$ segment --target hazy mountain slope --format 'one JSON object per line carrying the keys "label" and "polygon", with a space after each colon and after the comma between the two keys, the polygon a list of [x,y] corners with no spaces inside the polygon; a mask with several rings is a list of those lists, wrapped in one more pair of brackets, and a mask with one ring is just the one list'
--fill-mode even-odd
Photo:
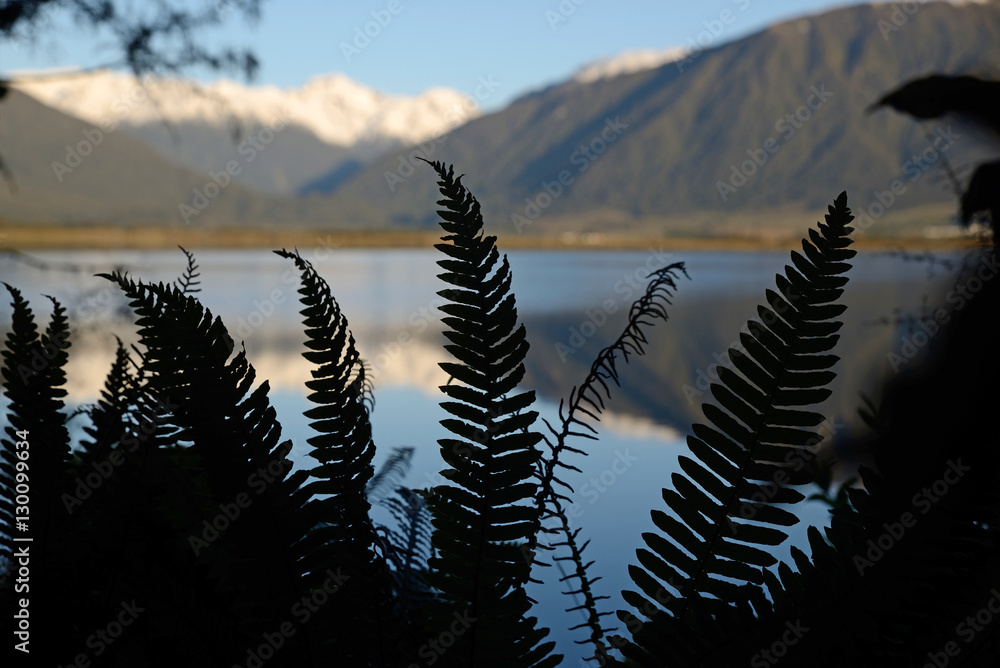
{"label": "hazy mountain slope", "polygon": [[[341,197],[285,199],[264,197],[232,181],[198,211],[195,191],[214,193],[211,179],[173,164],[138,139],[120,131],[97,133],[92,125],[50,108],[14,89],[0,103],[0,153],[16,182],[14,189],[0,181],[0,221],[29,221],[71,223],[106,222],[128,225],[158,224],[177,225],[292,225],[366,227],[377,226],[381,219],[366,207]],[[253,162],[264,164],[276,153],[276,149],[259,153],[251,162],[245,154],[236,163],[240,169]],[[191,206],[198,213],[189,212],[187,223],[179,205]],[[70,146],[80,159],[67,159]],[[222,173],[226,167],[223,163],[215,172]]]}
{"label": "hazy mountain slope", "polygon": [[[205,178],[170,163],[140,141],[121,132],[94,134],[91,125],[58,112],[13,89],[0,105],[0,146],[5,160],[17,183],[16,193],[5,186],[0,187],[0,204],[3,218],[75,222],[102,220],[136,224],[178,215],[177,205],[191,189],[204,184]],[[69,145],[76,154],[81,144],[88,155],[67,159]]]}
{"label": "hazy mountain slope", "polygon": [[[241,184],[265,194],[291,194],[299,190],[302,186],[356,154],[351,147],[329,144],[320,140],[310,130],[290,123],[275,135],[276,139],[267,145],[267,159],[247,163],[237,179]],[[171,125],[169,129],[161,123],[150,123],[122,130],[140,139],[170,161],[201,173],[222,169],[230,159],[242,161],[239,149],[251,137],[256,138],[265,126],[247,126],[237,138],[226,128],[192,120]]]}
{"label": "hazy mountain slope", "polygon": [[[1000,73],[1000,9],[997,5],[926,3],[886,40],[878,21],[891,21],[893,5],[861,5],[787,22],[699,54],[692,62],[669,63],[657,69],[583,84],[571,81],[521,98],[503,111],[477,119],[452,132],[430,157],[456,163],[496,224],[512,231],[511,214],[528,217],[526,197],[541,205],[541,218],[526,229],[541,231],[546,217],[590,213],[601,209],[638,217],[655,217],[695,211],[739,211],[792,206],[815,209],[828,203],[840,190],[848,189],[855,207],[873,202],[873,190],[886,190],[894,178],[903,178],[907,189],[896,204],[898,208],[954,198],[941,184],[940,162],[912,183],[904,172],[911,156],[929,147],[924,127],[886,110],[870,116],[863,112],[879,95],[911,77],[934,71]],[[390,154],[349,181],[340,192],[377,203],[398,221],[421,226],[433,220],[426,203],[434,201],[434,179],[427,175],[399,182],[386,174],[399,173],[399,156]],[[731,180],[732,167],[750,159],[748,149],[757,155],[770,137],[778,149],[739,187],[722,198],[717,184]],[[965,134],[945,154],[953,161],[967,163],[975,142]],[[816,108],[798,128],[783,119],[811,100]],[[592,142],[599,149],[602,131],[616,140],[600,155],[589,158],[579,150]],[[565,169],[571,183],[549,201],[543,192]],[[833,93],[820,105],[811,90]]]}
{"label": "hazy mountain slope", "polygon": [[[179,204],[193,204],[195,192],[234,161],[239,170],[232,185],[192,220],[207,224],[347,227],[434,226],[437,191],[431,170],[413,157],[421,155],[454,163],[484,206],[484,212],[496,232],[552,233],[634,227],[685,234],[775,233],[777,210],[799,231],[801,210],[819,210],[845,188],[855,211],[880,212],[894,178],[903,188],[888,207],[894,212],[933,202],[927,211],[944,212],[956,202],[932,139],[949,148],[942,155],[963,174],[986,154],[980,138],[951,121],[921,124],[886,110],[869,115],[864,108],[904,80],[931,72],[970,72],[1000,78],[1000,4],[928,2],[908,16],[895,4],[853,6],[791,21],[650,70],[642,67],[677,56],[673,51],[624,55],[586,66],[568,80],[522,97],[503,110],[471,121],[440,138],[402,146],[399,141],[456,123],[474,111],[456,92],[394,101],[337,75],[321,77],[294,91],[219,82],[214,96],[169,80],[153,91],[115,75],[50,90],[49,103],[88,117],[73,119],[14,91],[0,103],[0,150],[22,187],[16,196],[0,183],[0,217],[7,220],[184,224]],[[79,168],[58,179],[51,169],[95,127],[115,126]],[[309,193],[304,197],[273,197],[254,192],[245,185],[271,191]],[[283,109],[289,120],[279,131],[267,127]],[[229,120],[239,117],[242,135],[234,142]],[[163,119],[182,137],[175,143]],[[912,160],[928,149],[929,163]],[[926,222],[940,225],[945,213]]]}
{"label": "hazy mountain slope", "polygon": [[[412,97],[383,94],[337,73],[314,78],[298,89],[282,89],[272,86],[250,86],[223,79],[207,86],[186,80],[145,78],[140,81],[126,74],[103,70],[87,76],[72,76],[19,83],[17,88],[51,107],[99,127],[103,123],[114,122],[120,131],[138,136],[174,162],[201,172],[219,169],[238,148],[239,143],[282,120],[281,140],[266,166],[251,165],[236,178],[243,184],[268,193],[291,194],[349,160],[368,161],[385,151],[433,137],[477,115],[476,107],[460,92],[445,88],[434,88]],[[234,142],[234,130],[238,128],[241,134]]]}
{"label": "hazy mountain slope", "polygon": [[685,57],[691,50],[687,47],[672,47],[665,49],[650,49],[630,50],[614,56],[589,63],[581,68],[572,76],[572,80],[581,83],[589,83],[598,80],[657,68],[667,63],[674,62]]}

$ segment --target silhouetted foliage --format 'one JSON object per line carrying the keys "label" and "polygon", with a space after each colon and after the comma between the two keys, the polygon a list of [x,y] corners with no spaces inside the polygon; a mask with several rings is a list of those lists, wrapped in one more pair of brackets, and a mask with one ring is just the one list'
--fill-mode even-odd
{"label": "silhouetted foliage", "polygon": [[[251,20],[259,19],[260,0],[227,0],[199,3],[201,7],[179,6],[175,3],[152,3],[140,9],[135,4],[110,0],[6,0],[0,4],[0,37],[10,41],[19,40],[34,41],[34,31],[57,15],[69,15],[79,28],[86,27],[111,36],[118,53],[119,60],[101,64],[102,67],[126,67],[138,75],[149,72],[177,72],[190,66],[205,66],[216,70],[225,69],[242,71],[249,79],[253,77],[260,65],[250,50],[223,49],[212,51],[205,48],[201,33],[205,28],[223,23],[233,12]],[[0,80],[0,92],[4,88]]]}
{"label": "silhouetted foliage", "polygon": [[[884,96],[869,109],[886,106],[919,119],[929,119],[954,114],[992,133],[995,140],[1000,138],[1000,82],[984,80],[969,75],[953,76],[936,74],[912,80]],[[986,213],[993,230],[993,244],[998,247],[1000,240],[1000,161],[993,161],[977,166],[960,198],[960,218],[967,226],[978,214]]]}
{"label": "silhouetted foliage", "polygon": [[[579,472],[578,468],[560,461],[562,452],[587,454],[582,450],[566,444],[566,439],[571,436],[596,440],[597,428],[581,419],[581,415],[598,422],[608,400],[612,397],[610,382],[620,386],[618,360],[628,362],[629,355],[643,355],[647,341],[644,329],[652,326],[657,319],[668,320],[667,307],[670,303],[679,273],[686,273],[683,263],[675,263],[653,272],[645,293],[631,306],[625,327],[617,339],[598,354],[580,387],[573,387],[566,402],[560,401],[559,412],[561,424],[558,430],[546,422],[552,437],[544,436],[551,453],[541,466],[541,479],[534,500],[542,515],[542,520],[554,519],[559,523],[556,529],[541,528],[547,533],[560,535],[560,539],[543,548],[550,550],[566,547],[570,555],[553,557],[555,561],[571,561],[574,571],[559,581],[575,580],[577,584],[563,593],[573,596],[583,595],[583,604],[566,609],[568,613],[580,610],[586,611],[586,621],[570,629],[587,628],[590,633],[589,642],[595,646],[593,658],[603,663],[608,660],[608,649],[604,636],[613,629],[603,627],[602,618],[612,613],[598,610],[598,601],[610,597],[593,595],[591,587],[601,577],[588,575],[588,568],[593,562],[584,562],[583,553],[590,541],[578,543],[579,529],[571,529],[561,502],[572,500],[556,490],[556,485],[571,492],[574,488],[556,475],[558,468]],[[529,538],[526,552],[534,555],[540,536],[536,534]]]}
{"label": "silhouetted foliage", "polygon": [[[488,666],[560,666],[525,592],[540,547],[572,565],[572,590],[583,598],[586,655],[602,664],[651,666],[920,665],[943,656],[956,665],[996,665],[999,615],[982,616],[1000,597],[997,531],[1000,507],[995,421],[1000,367],[1000,288],[988,281],[930,344],[929,363],[902,375],[865,409],[877,467],[860,471],[862,485],[831,498],[831,525],[809,531],[810,555],[793,547],[793,564],[779,563],[766,549],[782,543],[818,467],[808,465],[823,416],[811,409],[829,394],[851,243],[846,193],[837,198],[817,230],[812,229],[740,339],[746,352],[729,351],[734,369],[721,368],[712,396],[663,497],[668,509],[650,511],[657,531],[645,533],[619,619],[631,637],[614,634],[591,586],[599,577],[563,507],[576,468],[559,456],[586,451],[566,444],[568,436],[594,437],[613,383],[620,383],[618,362],[644,352],[646,328],[665,319],[682,264],[656,270],[617,340],[599,354],[583,384],[572,390],[549,436],[535,431],[534,393],[520,388],[529,341],[516,309],[509,264],[485,228],[478,203],[449,166],[433,162],[441,192],[442,269],[448,384],[441,387],[449,437],[440,440],[444,482],[427,491],[399,486],[413,451],[399,448],[376,473],[370,420],[372,387],[343,312],[325,280],[296,251],[276,251],[299,271],[306,359],[313,364],[306,415],[317,434],[306,441],[313,468],[293,470],[268,389],[222,323],[197,299],[197,263],[186,250],[187,268],[174,284],[138,282],[120,272],[103,275],[126,294],[138,318],[139,344],[131,352],[120,343],[99,399],[72,418],[86,421],[80,447],[71,451],[63,403],[68,323],[59,303],[41,334],[26,300],[8,285],[14,311],[1,368],[10,418],[0,442],[0,590],[5,638],[13,637],[16,598],[11,559],[30,535],[32,655],[48,666],[71,663],[100,625],[132,613],[129,629],[91,661],[108,666]],[[372,502],[386,506],[396,522],[379,527],[370,516]],[[31,486],[30,517],[18,507],[19,484]],[[996,269],[992,251],[981,262]]]}

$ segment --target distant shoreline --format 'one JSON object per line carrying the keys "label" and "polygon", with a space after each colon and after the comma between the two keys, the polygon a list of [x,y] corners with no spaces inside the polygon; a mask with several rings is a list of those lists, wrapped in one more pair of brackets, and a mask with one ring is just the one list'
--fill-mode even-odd
{"label": "distant shoreline", "polygon": [[[396,230],[357,231],[311,229],[279,230],[220,228],[216,229],[164,227],[66,226],[38,225],[0,225],[0,251],[15,250],[109,250],[113,249],[158,250],[175,248],[179,245],[189,249],[271,249],[283,247],[384,248],[430,248],[441,240],[441,232]],[[580,233],[555,236],[498,234],[500,246],[511,249],[568,250],[640,250],[652,247],[667,247],[672,250],[706,250],[729,251],[784,250],[799,246],[801,237],[771,237],[759,239],[748,237],[678,237],[609,233]],[[975,238],[875,237],[862,234],[855,238],[857,247],[872,249],[960,249],[976,246]]]}

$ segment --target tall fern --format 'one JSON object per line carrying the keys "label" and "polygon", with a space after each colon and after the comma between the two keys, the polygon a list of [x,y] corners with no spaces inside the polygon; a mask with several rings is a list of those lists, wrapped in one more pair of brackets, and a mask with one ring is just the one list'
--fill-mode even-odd
{"label": "tall fern", "polygon": [[801,463],[811,458],[806,449],[820,440],[810,429],[822,423],[823,416],[804,409],[826,399],[836,357],[828,352],[836,344],[841,323],[835,319],[847,308],[837,303],[847,279],[851,227],[846,193],[842,193],[830,208],[825,221],[802,242],[803,254],[793,251],[784,276],[776,275],[778,292],[766,290],[767,306],[758,306],[759,320],[751,320],[741,339],[745,352],[728,351],[737,372],[720,366],[720,381],[710,387],[717,404],[704,404],[704,414],[713,426],[695,424],[688,443],[692,455],[679,458],[682,471],[672,475],[672,488],[662,490],[669,512],[653,509],[651,516],[658,531],[642,534],[646,547],[637,550],[639,565],[630,566],[630,575],[640,591],[623,591],[625,600],[639,612],[619,611],[633,638],[623,649],[625,656],[648,666],[693,665],[709,655],[716,666],[747,656],[741,642],[721,648],[706,630],[729,624],[728,636],[741,637],[736,618],[751,619],[750,605],[764,605],[763,570],[776,562],[767,549],[783,542],[788,535],[779,528],[794,525],[797,517],[780,506],[804,498],[790,486],[809,482]]}
{"label": "tall fern", "polygon": [[[1000,453],[996,447],[996,406],[1000,393],[994,380],[1000,369],[1000,285],[991,280],[969,303],[953,310],[946,325],[928,342],[926,362],[899,375],[886,388],[877,410],[869,412],[875,429],[867,444],[872,456],[872,466],[860,468],[863,487],[848,490],[849,502],[837,508],[826,531],[809,530],[811,555],[792,549],[797,575],[782,578],[775,609],[778,623],[801,620],[811,629],[787,651],[787,660],[820,666],[867,665],[995,666],[1000,658],[1000,528]],[[981,258],[985,264],[997,262],[993,251]],[[768,590],[779,590],[775,581]]]}
{"label": "tall fern", "polygon": [[414,602],[430,597],[430,592],[422,581],[426,578],[425,565],[431,558],[431,538],[433,529],[423,493],[406,488],[400,487],[395,490],[394,496],[385,499],[382,503],[390,512],[397,523],[397,529],[384,529],[391,547],[388,552],[393,564],[393,574],[399,596],[398,604],[405,608],[415,608]]}
{"label": "tall fern", "polygon": [[365,494],[369,501],[375,503],[381,502],[389,492],[398,488],[398,484],[406,475],[412,466],[412,459],[416,449],[412,446],[395,447],[392,454],[383,463],[366,485]]}
{"label": "tall fern", "polygon": [[401,650],[391,598],[390,574],[372,522],[366,488],[373,475],[372,461],[375,451],[369,416],[371,389],[348,322],[325,281],[299,253],[282,250],[275,253],[294,262],[303,280],[299,291],[307,339],[304,357],[316,366],[305,386],[312,391],[307,399],[316,405],[304,413],[318,434],[309,439],[309,455],[318,462],[301,492],[311,495],[305,509],[311,523],[299,547],[304,578],[310,588],[321,587],[330,568],[348,578],[338,590],[335,599],[316,615],[313,625],[322,636],[320,656],[359,665],[394,665]]}
{"label": "tall fern", "polygon": [[[4,391],[9,402],[6,427],[0,439],[0,556],[9,561],[16,552],[28,551],[31,568],[31,621],[37,631],[30,647],[42,662],[53,662],[56,658],[52,652],[58,641],[59,630],[69,623],[79,589],[71,585],[72,546],[66,542],[69,521],[59,499],[69,486],[68,466],[70,451],[63,400],[69,332],[65,309],[52,297],[53,313],[46,330],[39,332],[30,306],[17,289],[4,283],[12,298],[13,316],[4,351],[2,372]],[[4,610],[5,652],[14,644],[14,601],[19,599],[12,579],[0,585],[0,601]],[[27,504],[17,502],[19,487],[27,492]]]}
{"label": "tall fern", "polygon": [[[668,320],[667,308],[675,290],[678,273],[686,273],[683,263],[673,263],[652,273],[645,292],[630,308],[625,327],[616,340],[597,355],[584,381],[570,390],[568,401],[560,401],[559,412],[560,424],[558,430],[545,422],[551,434],[543,436],[551,452],[540,466],[540,483],[534,498],[543,520],[554,518],[558,523],[557,529],[543,528],[546,533],[560,533],[560,539],[548,548],[565,548],[571,554],[553,557],[555,561],[572,561],[573,571],[560,580],[576,583],[564,593],[574,596],[583,596],[583,603],[570,608],[566,612],[583,611],[587,619],[569,630],[587,629],[591,631],[588,640],[594,647],[593,659],[605,663],[609,658],[604,636],[613,629],[604,627],[602,618],[612,613],[598,610],[598,601],[610,597],[594,595],[592,585],[601,578],[587,573],[593,562],[585,562],[583,554],[590,540],[580,544],[578,540],[580,529],[572,530],[561,502],[571,500],[555,488],[573,491],[572,486],[562,480],[557,472],[561,469],[580,472],[578,468],[560,460],[564,453],[583,454],[587,452],[566,443],[571,436],[596,440],[597,431],[594,425],[581,419],[585,416],[597,422],[611,397],[611,384],[620,385],[619,361],[628,363],[629,355],[643,355],[647,341],[644,329],[652,326],[656,320]],[[529,538],[526,553],[532,556],[539,543],[539,533]],[[548,565],[536,560],[539,565]]]}
{"label": "tall fern", "polygon": [[456,642],[434,660],[445,666],[490,667],[555,666],[561,657],[549,655],[555,643],[540,644],[548,629],[536,629],[536,619],[527,616],[531,605],[523,589],[530,567],[520,548],[539,527],[539,513],[530,503],[535,489],[530,479],[541,453],[536,447],[542,436],[530,430],[538,414],[530,409],[535,393],[515,391],[524,374],[523,361],[528,348],[524,326],[518,323],[514,295],[510,292],[511,271],[506,257],[501,258],[493,236],[484,236],[480,205],[450,169],[435,161],[441,195],[440,224],[446,234],[436,248],[447,257],[437,262],[443,271],[438,277],[451,287],[437,293],[449,302],[442,307],[448,351],[458,360],[440,365],[456,382],[440,387],[448,399],[440,404],[451,416],[441,422],[454,436],[439,440],[441,454],[448,467],[441,474],[448,482],[434,487],[430,503],[434,516],[433,545],[439,555],[431,560],[430,583],[439,590],[442,602],[433,609],[438,634],[451,631]]}
{"label": "tall fern", "polygon": [[[254,386],[256,375],[243,350],[232,356],[231,339],[221,319],[215,317],[196,299],[175,286],[136,282],[119,272],[101,275],[119,286],[138,315],[140,341],[146,350],[144,362],[150,393],[172,407],[157,427],[182,446],[191,482],[185,495],[171,494],[165,513],[176,519],[188,518],[187,528],[175,527],[186,549],[178,554],[174,568],[187,571],[192,580],[192,601],[212,611],[214,627],[197,631],[200,643],[214,651],[215,661],[243,662],[248,648],[265,633],[274,632],[273,610],[289,609],[302,595],[292,546],[302,537],[294,494],[305,478],[304,472],[290,473],[290,441],[281,441],[281,428],[268,398],[268,382]],[[280,658],[293,664],[304,655],[309,633],[302,631],[288,640]],[[207,525],[224,526],[214,538]],[[217,521],[227,508],[230,522]],[[256,587],[244,586],[254,580]]]}

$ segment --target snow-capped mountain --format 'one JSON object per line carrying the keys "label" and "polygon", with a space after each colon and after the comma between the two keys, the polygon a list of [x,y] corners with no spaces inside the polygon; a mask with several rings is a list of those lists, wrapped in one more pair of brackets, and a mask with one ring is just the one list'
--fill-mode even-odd
{"label": "snow-capped mountain", "polygon": [[664,49],[629,50],[617,55],[589,63],[581,68],[573,75],[572,80],[581,83],[590,83],[601,79],[624,75],[655,68],[684,58],[690,50],[686,46],[677,46]]}
{"label": "snow-capped mountain", "polygon": [[244,183],[267,193],[290,193],[298,191],[338,168],[352,170],[390,149],[415,144],[441,134],[480,114],[474,100],[453,89],[433,88],[413,97],[388,95],[362,85],[338,73],[313,78],[300,88],[284,89],[273,86],[250,86],[224,79],[206,86],[190,80],[148,77],[141,79],[114,71],[104,70],[88,74],[68,73],[16,84],[17,88],[46,105],[87,122],[105,132],[120,130],[140,137],[171,160],[204,172],[221,169],[238,151],[241,142],[266,129],[280,128],[282,141],[274,143],[281,148],[264,151],[257,165],[252,165],[239,177]]}
{"label": "snow-capped mountain", "polygon": [[[177,78],[136,77],[109,69],[94,72],[52,71],[33,72],[15,84],[18,89],[51,108],[81,120],[106,133],[119,132],[137,137],[175,164],[206,174],[221,170],[234,159],[242,166],[235,180],[262,193],[284,195],[334,191],[372,161],[391,151],[416,144],[448,132],[481,114],[473,98],[450,88],[431,88],[415,96],[390,96],[337,73],[315,77],[299,88],[282,89],[271,85],[252,86],[224,79],[208,84]],[[686,56],[685,46],[666,49],[633,50],[585,65],[570,81],[580,84],[651,69]],[[260,156],[249,161],[246,143],[256,140]]]}

